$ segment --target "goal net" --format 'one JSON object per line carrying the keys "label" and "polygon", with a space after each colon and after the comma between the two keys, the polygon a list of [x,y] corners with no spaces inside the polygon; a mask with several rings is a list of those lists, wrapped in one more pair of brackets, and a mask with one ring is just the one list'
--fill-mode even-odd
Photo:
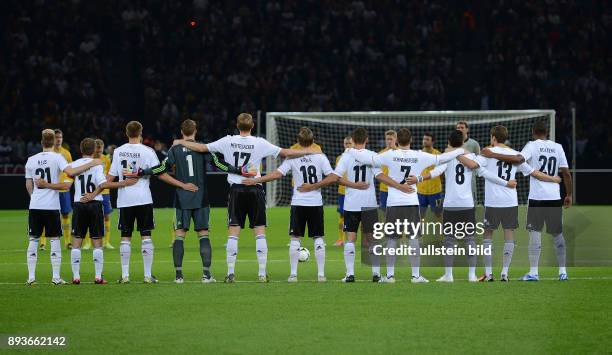
{"label": "goal net", "polygon": [[[411,149],[422,149],[422,135],[427,131],[434,135],[434,147],[443,152],[447,144],[447,137],[459,121],[467,121],[469,128],[469,136],[477,141],[481,148],[488,146],[490,141],[490,129],[496,125],[505,125],[510,133],[507,145],[516,150],[520,150],[532,137],[531,129],[535,122],[543,120],[549,123],[550,137],[554,139],[555,110],[513,110],[511,111],[435,111],[413,112],[270,112],[266,114],[266,137],[271,143],[283,147],[289,147],[296,143],[296,137],[300,127],[307,126],[315,133],[315,143],[320,145],[334,167],[336,159],[344,151],[343,140],[355,127],[365,127],[369,134],[368,150],[379,151],[385,147],[385,132],[390,129],[397,130],[404,127],[411,129],[413,139]],[[291,175],[269,183],[266,188],[268,206],[282,206],[290,204],[292,191]],[[528,179],[517,173],[519,203],[523,204],[527,203],[528,187]],[[338,186],[332,185],[323,189],[324,205],[336,205]],[[484,181],[479,177],[476,182],[475,194],[480,205],[484,199]],[[268,158],[266,172],[274,171],[280,164],[279,160]]]}

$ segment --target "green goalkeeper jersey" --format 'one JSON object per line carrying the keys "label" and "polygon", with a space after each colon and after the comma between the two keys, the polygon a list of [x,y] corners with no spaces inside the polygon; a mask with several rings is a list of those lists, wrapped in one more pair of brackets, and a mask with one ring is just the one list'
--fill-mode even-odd
{"label": "green goalkeeper jersey", "polygon": [[[175,207],[178,209],[198,209],[209,205],[207,189],[206,159],[209,154],[197,152],[191,150],[181,145],[175,145],[169,149],[167,158],[158,166],[154,167],[149,170],[145,170],[145,174],[159,175],[174,167],[174,177],[181,182],[194,184],[198,187],[198,191],[193,192],[177,188],[175,195]],[[222,171],[240,174],[240,169],[232,166],[224,161],[220,160],[213,153],[212,158],[213,164]]]}

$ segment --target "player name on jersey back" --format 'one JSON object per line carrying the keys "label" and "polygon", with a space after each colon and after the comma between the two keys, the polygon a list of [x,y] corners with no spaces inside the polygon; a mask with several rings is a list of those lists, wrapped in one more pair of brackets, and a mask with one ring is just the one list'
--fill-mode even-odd
{"label": "player name on jersey back", "polygon": [[181,209],[197,209],[208,206],[208,199],[206,181],[207,181],[206,170],[206,161],[205,154],[193,151],[181,145],[177,145],[170,148],[166,160],[166,164],[170,167],[175,166],[175,178],[185,183],[192,183],[198,186],[198,191],[194,192],[185,190],[178,188],[175,189],[175,207]]}
{"label": "player name on jersey back", "polygon": [[[390,150],[380,154],[367,150],[349,150],[349,154],[356,156],[365,163],[375,164],[373,166],[388,166],[388,177],[399,183],[405,180],[408,176],[413,175],[418,176],[428,167],[437,164],[441,156],[415,150],[399,148],[401,149]],[[389,186],[388,193],[387,206],[410,206],[419,205],[417,192],[407,193]],[[457,155],[462,154],[463,150],[457,151],[449,155]]]}
{"label": "player name on jersey back", "polygon": [[[25,168],[25,178],[34,180],[43,179],[50,183],[54,184],[59,182],[61,172],[65,169],[68,164],[61,154],[53,152],[42,152],[28,158]],[[43,189],[39,189],[34,182],[33,192],[30,198],[29,209],[50,210],[60,210],[59,191],[47,188]]]}
{"label": "player name on jersey back", "polygon": [[[505,181],[514,180],[516,172],[520,172],[525,176],[530,175],[533,170],[528,164],[524,163],[517,166],[510,163],[501,161],[493,158],[487,158],[479,155],[476,160],[480,166],[484,168],[490,173],[497,176]],[[510,189],[504,186],[498,185],[485,179],[485,198],[484,205],[487,207],[512,207],[518,205],[517,193],[516,189]],[[489,148],[492,152],[507,155],[516,155],[520,153],[508,147],[495,146]]]}
{"label": "player name on jersey back", "polygon": [[368,183],[368,188],[364,190],[355,189],[347,186],[345,192],[344,210],[349,211],[362,211],[363,208],[373,208],[378,206],[376,198],[374,179],[375,176],[381,173],[380,168],[374,168],[367,164],[361,163],[356,160],[345,151],[342,155],[333,173],[340,177],[346,174],[346,179],[354,183],[364,182]]}
{"label": "player name on jersey back", "polygon": [[[282,149],[270,143],[266,140],[260,137],[234,135],[232,136],[226,136],[214,142],[208,143],[207,146],[209,151],[215,153],[222,153],[226,161],[233,163],[236,168],[249,164],[257,171],[256,177],[261,177],[260,167],[263,159],[269,156],[277,157]],[[241,184],[243,177],[236,174],[228,174],[227,178],[228,184]]]}
{"label": "player name on jersey back", "polygon": [[[388,176],[396,182],[401,182],[411,175],[419,176],[427,167],[437,164],[435,155],[420,151],[404,149],[388,150],[379,156],[381,162],[389,168]],[[406,193],[392,187],[389,187],[387,206],[408,206],[419,205],[418,195],[417,192],[410,193]]]}
{"label": "player name on jersey back", "polygon": [[[549,140],[545,140],[537,139],[538,140],[528,142],[520,153],[528,164],[541,172],[551,176],[558,176],[560,168],[567,168],[568,164],[563,147],[559,144]],[[529,199],[534,200],[556,200],[560,199],[560,185],[556,183],[541,181],[533,177],[530,177]]]}
{"label": "player name on jersey back", "polygon": [[[82,196],[93,191],[100,185],[106,181],[106,178],[104,174],[104,167],[100,164],[89,169],[78,175],[74,176],[74,202],[79,202]],[[69,164],[69,165],[74,168],[84,165],[92,161],[92,158],[81,158]],[[98,194],[94,199],[99,201],[103,200],[102,194]]]}
{"label": "player name on jersey back", "polygon": [[313,184],[322,180],[324,175],[328,175],[333,172],[329,161],[324,154],[315,154],[299,158],[287,159],[281,164],[277,170],[284,176],[291,172],[293,179],[293,191],[291,205],[296,206],[323,206],[323,201],[321,191],[317,190],[306,192],[301,192],[296,189],[304,183]]}
{"label": "player name on jersey back", "polygon": [[[127,143],[114,150],[111,167],[109,174],[117,177],[121,180],[126,179],[123,175],[123,168],[137,173],[138,169],[144,169],[159,165],[159,161],[153,149],[142,144],[133,144]],[[118,189],[117,206],[119,208],[141,205],[152,204],[152,199],[148,177],[138,179],[136,184],[124,187]]]}

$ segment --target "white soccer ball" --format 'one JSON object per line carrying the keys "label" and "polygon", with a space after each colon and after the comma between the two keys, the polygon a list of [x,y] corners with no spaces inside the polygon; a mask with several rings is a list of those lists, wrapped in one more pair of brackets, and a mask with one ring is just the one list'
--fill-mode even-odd
{"label": "white soccer ball", "polygon": [[299,262],[305,262],[309,260],[310,254],[309,250],[308,249],[304,247],[300,247],[298,251],[298,258]]}

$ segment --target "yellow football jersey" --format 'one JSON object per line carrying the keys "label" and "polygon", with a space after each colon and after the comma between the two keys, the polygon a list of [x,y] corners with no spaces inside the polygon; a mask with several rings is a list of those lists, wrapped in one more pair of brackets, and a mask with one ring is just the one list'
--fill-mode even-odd
{"label": "yellow football jersey", "polygon": [[[380,183],[379,187],[379,191],[382,192],[386,192],[388,191],[388,187],[386,184],[382,183]],[[386,175],[388,175],[389,170],[387,166],[382,166],[382,173]],[[385,148],[383,150],[379,151],[379,154],[381,154],[389,150],[392,148]],[[393,148],[392,149],[396,149],[397,148]]]}
{"label": "yellow football jersey", "polygon": [[[70,151],[62,147],[60,147],[57,149],[54,147],[53,151],[62,155],[67,162],[70,163],[73,161],[72,158]],[[73,179],[63,172],[60,175],[60,180],[58,181],[65,182],[73,182]],[[68,190],[60,190],[60,192],[66,192],[70,190]]]}
{"label": "yellow football jersey", "polygon": [[[436,194],[441,192],[442,188],[441,177],[439,176],[422,182],[417,184],[417,190],[419,194],[428,195]],[[442,153],[434,148],[430,151],[424,149],[423,151],[428,153],[438,155]],[[434,169],[435,166],[431,165],[433,166],[428,167],[422,171],[422,175],[429,172]]]}
{"label": "yellow football jersey", "polygon": [[[102,154],[99,159],[104,163],[103,167],[105,168],[103,170],[106,177],[110,169],[111,163],[111,161],[108,155],[106,155]],[[110,194],[110,193],[109,189],[104,189],[101,194]]]}
{"label": "yellow football jersey", "polygon": [[[304,148],[298,143],[296,143],[289,148],[291,149],[296,149],[296,150]],[[312,147],[315,149],[322,152],[321,146],[313,142]]]}
{"label": "yellow football jersey", "polygon": [[[345,195],[345,186],[340,184],[338,184],[338,194],[341,195]],[[335,166],[337,166],[339,161],[341,157],[341,155],[336,158]],[[346,178],[346,174],[342,174],[344,175],[342,176]]]}

